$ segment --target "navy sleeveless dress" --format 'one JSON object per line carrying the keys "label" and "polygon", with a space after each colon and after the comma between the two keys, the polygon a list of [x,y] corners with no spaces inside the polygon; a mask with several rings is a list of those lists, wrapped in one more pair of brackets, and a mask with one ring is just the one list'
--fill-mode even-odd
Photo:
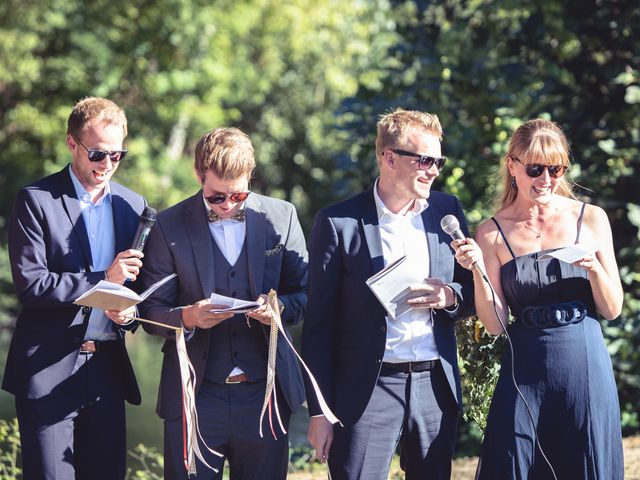
{"label": "navy sleeveless dress", "polygon": [[[540,444],[559,480],[622,480],[624,474],[619,404],[610,358],[605,345],[586,271],[555,259],[537,260],[546,250],[516,257],[497,221],[493,219],[514,258],[501,267],[501,281],[511,313],[516,319],[508,328],[513,344],[516,382],[530,408]],[[507,347],[503,357],[500,374],[490,408],[476,479],[487,480],[539,480],[554,479],[552,473],[536,445],[536,433],[525,404],[515,390],[512,379],[511,353]],[[577,226],[576,243],[578,243],[584,205]]]}

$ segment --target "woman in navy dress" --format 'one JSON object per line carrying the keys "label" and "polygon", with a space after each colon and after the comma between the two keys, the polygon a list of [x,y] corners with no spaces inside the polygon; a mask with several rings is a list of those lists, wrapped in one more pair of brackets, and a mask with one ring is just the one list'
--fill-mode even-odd
{"label": "woman in navy dress", "polygon": [[[623,294],[614,252],[610,225],[603,209],[576,200],[564,174],[569,165],[569,149],[563,131],[552,121],[537,119],[526,122],[514,132],[501,166],[503,193],[498,200],[495,216],[478,226],[476,238],[452,241],[458,262],[469,269],[474,263],[484,269],[494,288],[496,309],[505,325],[510,312],[514,320],[507,328],[513,344],[513,352],[506,350],[491,405],[476,478],[484,480],[530,480],[555,479],[623,480],[623,455],[618,397],[611,364],[598,319],[598,314],[610,321],[621,314]],[[476,311],[486,329],[496,336],[504,331],[495,313],[491,290],[480,274],[474,269]],[[573,263],[542,256],[578,243],[589,252]]]}

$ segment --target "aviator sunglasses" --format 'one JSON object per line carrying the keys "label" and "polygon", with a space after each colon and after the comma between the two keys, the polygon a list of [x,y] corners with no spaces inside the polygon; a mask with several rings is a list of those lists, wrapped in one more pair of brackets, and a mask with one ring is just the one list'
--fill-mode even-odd
{"label": "aviator sunglasses", "polygon": [[436,157],[424,155],[420,155],[416,153],[411,152],[399,149],[389,149],[393,152],[400,155],[418,158],[416,161],[420,170],[428,170],[431,166],[435,164],[438,170],[442,169],[446,161],[446,157]]}
{"label": "aviator sunglasses", "polygon": [[549,165],[534,163],[530,164],[526,164],[516,157],[511,157],[515,160],[524,166],[527,175],[532,178],[536,178],[541,176],[546,168],[549,174],[553,178],[558,178],[562,177],[564,173],[568,166],[562,165]]}
{"label": "aviator sunglasses", "polygon": [[108,155],[112,162],[118,162],[125,158],[127,154],[127,149],[110,151],[106,151],[95,149],[88,149],[80,140],[76,138],[77,142],[87,151],[89,161],[94,162],[100,162]]}
{"label": "aviator sunglasses", "polygon": [[237,192],[235,193],[226,194],[224,193],[217,193],[213,195],[205,197],[205,198],[209,203],[214,205],[223,203],[228,197],[232,202],[237,203],[242,202],[246,200],[250,193],[251,192]]}

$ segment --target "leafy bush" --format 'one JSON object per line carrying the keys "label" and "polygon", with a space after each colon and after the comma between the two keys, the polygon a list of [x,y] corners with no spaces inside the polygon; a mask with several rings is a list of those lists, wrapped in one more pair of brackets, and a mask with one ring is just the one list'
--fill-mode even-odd
{"label": "leafy bush", "polygon": [[0,480],[12,480],[21,478],[22,472],[19,466],[20,446],[20,439],[17,418],[10,421],[0,420]]}

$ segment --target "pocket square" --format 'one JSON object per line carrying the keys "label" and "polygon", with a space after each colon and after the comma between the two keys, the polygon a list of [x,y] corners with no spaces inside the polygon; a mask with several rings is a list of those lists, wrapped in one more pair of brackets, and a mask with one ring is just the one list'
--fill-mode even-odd
{"label": "pocket square", "polygon": [[274,248],[266,250],[265,251],[265,256],[273,256],[278,254],[283,248],[283,244],[277,244]]}

